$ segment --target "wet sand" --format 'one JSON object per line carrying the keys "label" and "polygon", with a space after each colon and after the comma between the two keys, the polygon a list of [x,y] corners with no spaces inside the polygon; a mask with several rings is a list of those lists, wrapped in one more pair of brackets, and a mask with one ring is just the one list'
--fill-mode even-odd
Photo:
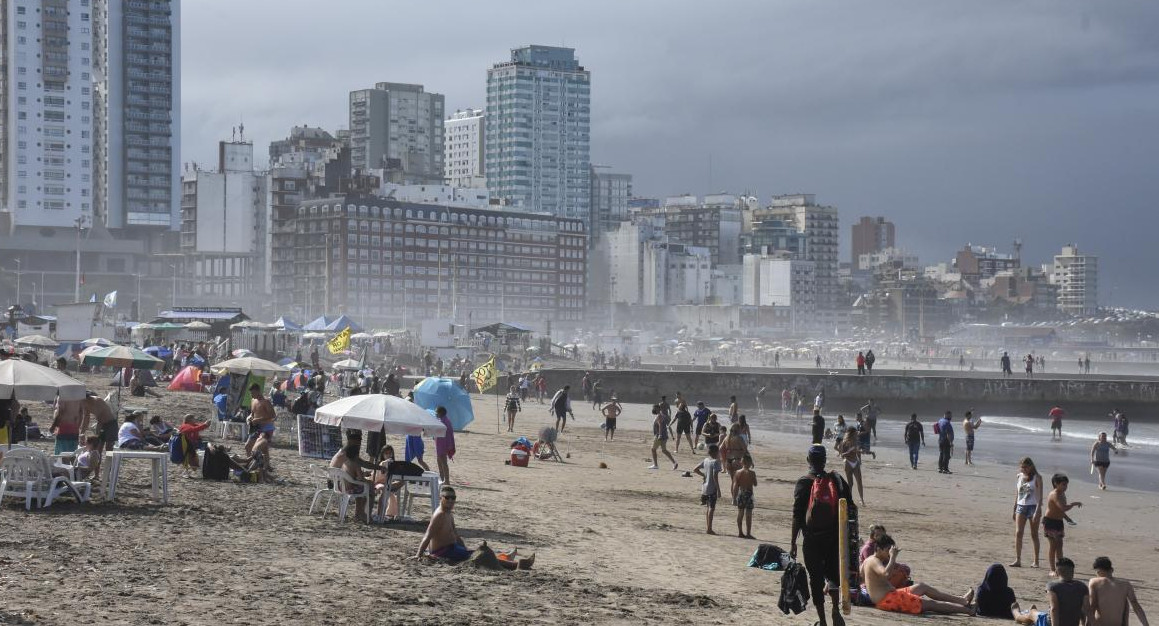
{"label": "wet sand", "polygon": [[[806,433],[756,430],[754,451],[759,479],[752,541],[735,537],[735,508],[723,500],[717,510],[717,536],[705,536],[698,480],[667,469],[650,470],[650,416],[645,405],[627,405],[615,442],[606,443],[595,413],[577,398],[575,422],[559,443],[564,463],[533,461],[528,469],[504,465],[512,435],[496,432],[495,398],[475,398],[476,421],[456,437],[459,451],[450,469],[459,493],[456,521],[469,546],[485,540],[495,547],[538,553],[531,572],[499,573],[410,559],[422,535],[423,523],[373,526],[307,514],[312,489],[307,466],[324,461],[300,458],[286,431],[279,434],[272,461],[286,485],[253,485],[171,477],[170,505],[150,501],[145,466],[129,463],[115,502],[77,505],[65,500],[44,511],[24,512],[23,503],[7,500],[0,511],[0,623],[204,624],[209,623],[588,624],[814,623],[813,612],[786,618],[776,607],[780,574],[745,567],[759,541],[789,547],[792,484],[805,470]],[[936,448],[925,448],[921,469],[911,471],[900,448],[880,446],[877,460],[866,459],[866,500],[860,524],[885,523],[919,580],[959,594],[978,583],[988,564],[1012,560],[1010,509],[1014,476],[1013,468],[980,458],[977,467],[965,469],[956,458],[952,477],[935,473]],[[1121,577],[1134,580],[1144,607],[1159,612],[1159,551],[1150,517],[1159,502],[1157,494],[1116,488],[1100,493],[1085,483],[1075,483],[1069,496],[1088,505],[1072,513],[1080,525],[1068,528],[1067,550],[1085,580],[1095,555],[1111,556]],[[165,397],[138,402],[174,421],[187,411],[209,414],[208,395],[160,392]],[[1046,603],[1047,568],[1011,570],[1011,582],[1024,606]],[[908,617],[855,607],[849,624],[996,623],[982,619]],[[546,406],[531,401],[517,419],[517,433],[532,437],[549,419]],[[694,466],[702,456],[681,450],[681,470]],[[32,409],[42,427],[49,423],[43,406]],[[426,508],[417,504],[417,517],[426,519]]]}

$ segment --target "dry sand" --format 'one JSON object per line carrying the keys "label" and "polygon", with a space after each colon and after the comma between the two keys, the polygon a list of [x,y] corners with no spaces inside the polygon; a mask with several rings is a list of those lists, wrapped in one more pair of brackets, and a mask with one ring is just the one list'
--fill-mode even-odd
{"label": "dry sand", "polygon": [[[7,499],[0,516],[0,623],[198,624],[213,623],[281,624],[360,623],[469,624],[528,623],[814,623],[814,611],[788,618],[776,608],[780,574],[745,567],[758,542],[789,546],[792,486],[804,470],[805,436],[757,434],[755,454],[758,476],[753,540],[735,538],[735,508],[722,500],[717,512],[717,536],[705,536],[698,480],[667,469],[651,470],[647,407],[628,405],[615,441],[606,444],[595,413],[576,399],[576,421],[559,443],[565,463],[533,461],[528,469],[505,466],[512,435],[497,434],[494,398],[476,399],[476,421],[456,438],[459,451],[450,469],[459,494],[456,521],[469,546],[486,539],[494,548],[538,553],[531,572],[493,572],[412,559],[424,527],[421,523],[375,526],[308,515],[310,460],[300,458],[286,431],[279,434],[273,460],[285,486],[219,483],[171,477],[169,506],[150,501],[145,464],[129,463],[115,502],[80,505],[65,500],[44,511],[24,512],[23,503]],[[945,477],[934,472],[936,449],[925,449],[921,469],[911,471],[901,451],[889,450],[866,462],[868,504],[861,512],[862,529],[876,521],[889,527],[917,579],[958,594],[977,584],[988,564],[1012,560],[1010,509],[1014,468],[985,464]],[[1085,580],[1095,555],[1110,555],[1120,575],[1134,582],[1144,606],[1159,616],[1159,547],[1152,530],[1158,495],[1131,491],[1098,492],[1090,485],[1073,483],[1070,496],[1087,504],[1071,514],[1080,525],[1068,528],[1067,549]],[[162,392],[163,398],[133,401],[175,422],[185,412],[209,413],[208,395]],[[1011,569],[1011,583],[1024,607],[1046,602],[1047,569]],[[994,623],[983,619],[901,616],[855,607],[850,624]],[[546,407],[531,400],[517,419],[517,431],[530,437],[548,420]],[[681,451],[681,472],[702,457]],[[32,408],[42,427],[50,423],[44,406]]]}

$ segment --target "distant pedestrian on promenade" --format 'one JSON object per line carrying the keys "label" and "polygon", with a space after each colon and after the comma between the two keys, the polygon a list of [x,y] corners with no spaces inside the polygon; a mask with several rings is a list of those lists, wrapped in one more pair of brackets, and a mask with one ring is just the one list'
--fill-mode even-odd
{"label": "distant pedestrian on promenade", "polygon": [[1033,378],[1035,360],[1032,354],[1027,354],[1024,360],[1025,366],[1025,373],[1027,378]]}
{"label": "distant pedestrian on promenade", "polygon": [[873,368],[876,360],[875,356],[872,349],[871,349],[866,352],[865,357],[865,362],[866,372],[868,375],[872,375]]}
{"label": "distant pedestrian on promenade", "polygon": [[925,446],[924,435],[924,427],[918,420],[917,413],[912,413],[910,422],[906,424],[904,432],[904,439],[909,452],[909,458],[912,469],[917,469],[920,448]]}
{"label": "distant pedestrian on promenade", "polygon": [[858,375],[866,375],[866,360],[863,352],[859,351],[856,359],[856,363],[857,371]]}
{"label": "distant pedestrian on promenade", "polygon": [[1011,360],[1007,352],[1003,352],[1003,354],[1000,360],[1000,365],[1002,373],[1004,377],[1012,376],[1012,365]]}
{"label": "distant pedestrian on promenade", "polygon": [[1034,557],[1032,567],[1039,568],[1040,542],[1038,528],[1042,513],[1041,507],[1043,500],[1043,483],[1034,463],[1029,457],[1024,457],[1020,464],[1020,470],[1016,484],[1016,498],[1012,518],[1015,523],[1015,561],[1008,565],[1012,567],[1021,567],[1022,546],[1025,529],[1029,521]]}
{"label": "distant pedestrian on promenade", "polygon": [[936,425],[936,432],[938,436],[939,446],[939,473],[948,474],[952,474],[949,468],[949,464],[952,454],[954,439],[954,435],[951,411],[946,411],[944,417],[939,420]]}
{"label": "distant pedestrian on promenade", "polygon": [[767,392],[767,386],[762,386],[758,391],[755,397],[757,407],[758,415],[763,414],[763,399]]}
{"label": "distant pedestrian on promenade", "polygon": [[1113,443],[1107,441],[1107,436],[1105,432],[1100,432],[1096,441],[1093,445],[1091,451],[1091,463],[1098,473],[1099,479],[1099,489],[1106,490],[1106,473],[1110,463],[1110,453],[1118,454],[1118,450]]}
{"label": "distant pedestrian on promenade", "polygon": [[972,411],[966,411],[962,425],[966,438],[966,446],[965,465],[973,465],[972,458],[972,454],[975,443],[975,431],[982,426],[983,422],[981,418],[974,419]]}
{"label": "distant pedestrian on promenade", "polygon": [[1084,357],[1084,367],[1086,375],[1091,373],[1091,363],[1089,355]]}

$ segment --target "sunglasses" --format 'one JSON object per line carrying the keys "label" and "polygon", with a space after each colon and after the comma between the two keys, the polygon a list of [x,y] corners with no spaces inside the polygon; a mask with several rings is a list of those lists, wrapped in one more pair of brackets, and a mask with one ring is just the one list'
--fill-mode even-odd
{"label": "sunglasses", "polygon": [[444,499],[450,500],[454,501],[458,497],[454,495],[442,495],[441,497]]}

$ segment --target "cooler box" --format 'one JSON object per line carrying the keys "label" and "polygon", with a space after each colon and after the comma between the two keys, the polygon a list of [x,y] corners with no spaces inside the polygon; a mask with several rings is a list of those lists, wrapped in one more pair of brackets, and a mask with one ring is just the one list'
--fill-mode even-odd
{"label": "cooler box", "polygon": [[526,450],[518,449],[512,449],[510,453],[510,465],[518,467],[527,467],[529,462],[530,455]]}

